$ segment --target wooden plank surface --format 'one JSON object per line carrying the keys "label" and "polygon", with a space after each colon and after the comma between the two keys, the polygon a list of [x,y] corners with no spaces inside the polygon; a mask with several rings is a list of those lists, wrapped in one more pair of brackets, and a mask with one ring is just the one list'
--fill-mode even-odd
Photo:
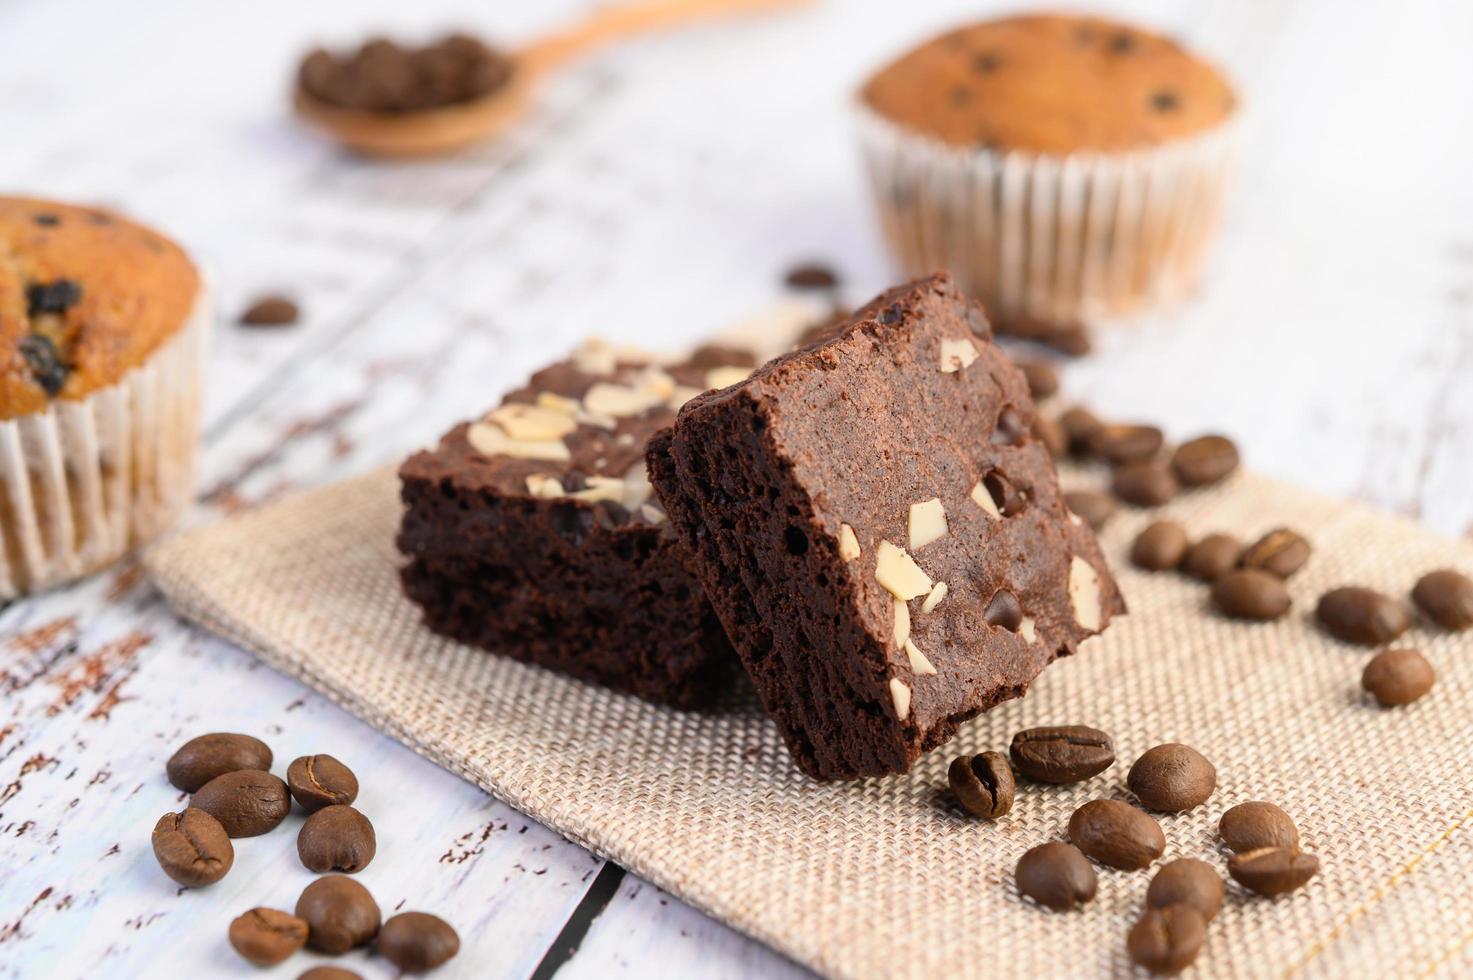
{"label": "wooden plank surface", "polygon": [[[510,5],[355,2],[128,5],[50,0],[0,10],[0,123],[10,137],[0,167],[6,189],[118,204],[178,236],[209,269],[224,318],[213,355],[199,521],[394,459],[495,400],[499,392],[589,331],[654,346],[682,344],[778,299],[780,272],[797,258],[822,257],[845,271],[851,301],[888,285],[890,275],[864,200],[846,112],[848,93],[866,70],[913,38],[994,5],[954,0],[913,5],[835,0],[795,16],[648,40],[572,69],[547,89],[535,115],[503,141],[441,163],[379,165],[348,159],[290,124],[282,97],[295,56],[314,39],[349,41],[376,27],[420,35],[460,23],[515,42],[592,5],[576,0]],[[1238,75],[1249,104],[1247,159],[1224,237],[1201,297],[1187,309],[1110,332],[1097,356],[1067,369],[1067,390],[1120,417],[1163,419],[1176,436],[1220,428],[1239,438],[1252,465],[1323,491],[1373,500],[1453,535],[1473,530],[1473,190],[1469,187],[1473,12],[1467,5],[1354,3],[1143,0],[1098,6],[1152,21],[1202,44]],[[576,953],[552,957],[563,976],[795,975],[797,968],[631,877],[578,916],[602,864],[221,642],[177,623],[128,564],[85,583],[6,607],[0,625],[0,976],[140,975],[165,970],[247,975],[222,939],[229,918],[256,903],[289,906],[305,880],[287,832],[239,843],[236,870],[215,889],[179,895],[153,864],[147,833],[180,798],[162,779],[162,762],[181,739],[210,728],[257,732],[281,758],[328,750],[358,768],[382,847],[363,877],[385,906],[440,910],[460,928],[466,952],[443,976],[528,976],[564,936],[582,936]],[[302,298],[307,318],[288,331],[248,331],[229,322],[250,295],[276,288]],[[391,976],[385,963],[357,955],[365,976]]]}

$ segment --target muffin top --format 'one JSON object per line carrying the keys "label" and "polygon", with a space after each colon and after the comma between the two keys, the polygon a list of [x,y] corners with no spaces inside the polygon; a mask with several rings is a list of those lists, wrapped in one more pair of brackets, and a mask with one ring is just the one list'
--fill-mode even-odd
{"label": "muffin top", "polygon": [[52,399],[79,399],[112,384],[154,352],[188,320],[200,288],[198,272],[178,246],[154,232],[110,212],[24,198],[0,197],[0,396],[0,420],[44,410]]}
{"label": "muffin top", "polygon": [[1234,91],[1219,72],[1164,36],[1093,16],[1028,15],[978,23],[949,32],[914,49],[871,77],[861,93],[867,105],[903,127],[954,145],[1059,155],[1083,151],[1126,152],[1196,135],[1227,119],[1235,109]]}

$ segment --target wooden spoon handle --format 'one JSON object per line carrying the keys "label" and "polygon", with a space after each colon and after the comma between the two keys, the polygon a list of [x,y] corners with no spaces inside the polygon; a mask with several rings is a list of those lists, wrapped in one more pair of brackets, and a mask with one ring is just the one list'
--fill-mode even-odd
{"label": "wooden spoon handle", "polygon": [[534,42],[519,53],[518,62],[528,74],[539,74],[600,45],[641,33],[724,15],[796,8],[808,5],[814,0],[642,0],[599,10],[572,27]]}

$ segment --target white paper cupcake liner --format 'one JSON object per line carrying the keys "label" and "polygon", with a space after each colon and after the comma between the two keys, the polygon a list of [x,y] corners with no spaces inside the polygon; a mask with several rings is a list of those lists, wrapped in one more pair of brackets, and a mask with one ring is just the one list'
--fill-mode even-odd
{"label": "white paper cupcake liner", "polygon": [[79,400],[56,400],[44,411],[0,423],[0,599],[43,590],[103,567],[170,526],[193,496],[204,367],[214,313],[204,284],[186,324],[143,363],[114,384]]}
{"label": "white paper cupcake liner", "polygon": [[1129,154],[1052,156],[956,147],[908,131],[860,104],[858,111],[861,144],[885,236],[896,260],[907,275],[918,276],[948,268],[964,290],[981,299],[997,320],[1066,322],[1172,304],[1192,292],[1207,248],[1215,233],[1235,167],[1238,125],[1231,121],[1201,136]]}

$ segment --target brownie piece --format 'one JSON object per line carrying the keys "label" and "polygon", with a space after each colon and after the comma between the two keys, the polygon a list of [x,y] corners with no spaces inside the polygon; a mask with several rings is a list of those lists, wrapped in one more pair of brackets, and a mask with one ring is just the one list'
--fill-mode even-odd
{"label": "brownie piece", "polygon": [[921,754],[945,742],[963,720],[1021,693],[1050,661],[1072,652],[1125,607],[1091,530],[1065,508],[1049,451],[1030,434],[1035,412],[1024,376],[995,344],[982,310],[959,294],[948,276],[938,275],[884,293],[837,330],[767,364],[743,383],[691,400],[673,427],[650,441],[650,476],[682,540],[694,556],[705,591],[799,767],[821,780],[905,772]]}
{"label": "brownie piece", "polygon": [[681,364],[663,366],[593,343],[537,374],[480,421],[457,425],[435,449],[410,457],[400,470],[405,511],[397,546],[410,560],[401,575],[406,594],[422,608],[428,627],[450,638],[662,703],[688,708],[708,704],[726,687],[736,662],[717,619],[696,582],[690,560],[649,489],[644,456],[649,435],[672,422],[681,403],[711,386],[723,386],[750,373],[751,356],[736,350],[706,349]]}

